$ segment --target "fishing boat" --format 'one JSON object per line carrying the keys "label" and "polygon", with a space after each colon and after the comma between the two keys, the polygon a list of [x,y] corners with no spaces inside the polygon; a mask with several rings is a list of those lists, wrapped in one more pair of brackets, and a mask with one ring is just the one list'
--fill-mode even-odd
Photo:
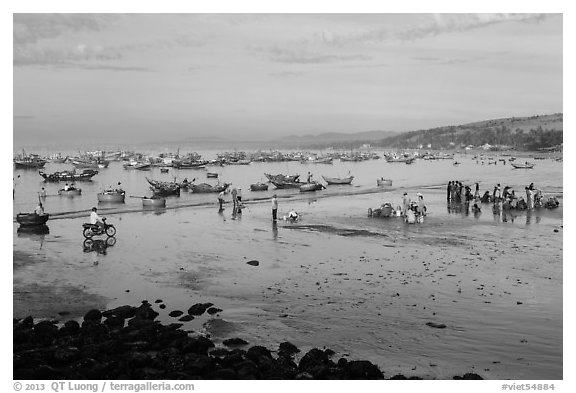
{"label": "fishing boat", "polygon": [[97,169],[103,169],[108,167],[109,163],[109,161],[97,159],[97,160],[92,159],[88,159],[72,158],[74,159],[70,159],[70,161],[76,168]]}
{"label": "fishing boat", "polygon": [[269,181],[274,182],[272,181],[283,182],[297,182],[299,175],[285,175],[281,174],[273,175],[265,173],[264,174]]}
{"label": "fishing boat", "polygon": [[82,190],[78,188],[71,188],[67,190],[65,189],[61,189],[58,191],[58,195],[63,196],[76,196],[81,195]]}
{"label": "fishing boat", "polygon": [[404,156],[400,157],[390,156],[386,156],[386,161],[390,163],[403,163],[410,164],[416,159],[413,157],[408,157]]}
{"label": "fishing boat", "polygon": [[14,158],[14,165],[16,169],[34,169],[43,168],[47,161],[41,158],[37,154],[26,155],[23,153],[22,155]]}
{"label": "fishing boat", "polygon": [[150,170],[151,166],[151,163],[149,162],[139,162],[134,165],[134,169],[137,170]]}
{"label": "fishing boat", "polygon": [[168,173],[169,171],[169,169],[165,167],[161,167],[163,168],[160,168],[160,172],[163,173]]}
{"label": "fishing boat", "polygon": [[97,194],[98,202],[119,203],[124,203],[125,199],[125,191],[121,190],[107,190]]}
{"label": "fishing boat", "polygon": [[64,157],[59,153],[57,154],[53,154],[49,157],[47,161],[51,163],[61,164],[66,162],[68,160],[68,156]]}
{"label": "fishing boat", "polygon": [[195,193],[218,193],[222,191],[224,191],[232,184],[230,183],[226,183],[215,185],[211,185],[206,183],[203,183],[199,184],[192,184],[189,186],[190,192]]}
{"label": "fishing boat", "polygon": [[325,187],[320,183],[316,182],[312,182],[310,183],[306,183],[301,185],[300,188],[300,192],[311,192],[324,189]]}
{"label": "fishing boat", "polygon": [[207,173],[207,178],[218,178],[218,173],[210,172]]}
{"label": "fishing boat", "polygon": [[534,163],[525,162],[524,164],[510,163],[513,167],[515,169],[533,169],[535,165]]}
{"label": "fishing boat", "polygon": [[259,182],[250,185],[250,190],[253,191],[264,191],[268,190],[268,184]]}
{"label": "fishing boat", "polygon": [[279,189],[298,188],[304,184],[308,184],[306,183],[295,181],[290,182],[288,181],[271,181],[271,182],[275,187]]}
{"label": "fishing boat", "polygon": [[382,179],[377,179],[377,186],[392,186],[392,181],[391,179],[387,179],[381,178]]}
{"label": "fishing boat", "polygon": [[17,214],[16,219],[19,224],[23,227],[28,227],[41,226],[45,225],[49,218],[49,214],[46,213],[40,214],[40,215],[34,212],[32,213],[21,213]]}
{"label": "fishing boat", "polygon": [[179,196],[180,194],[181,184],[174,182],[164,182],[151,179],[146,177],[146,179],[151,186],[151,190],[158,196],[168,196],[175,195]]}
{"label": "fishing boat", "polygon": [[165,207],[166,205],[166,199],[162,197],[156,196],[152,196],[154,197],[143,197],[142,199],[142,203],[144,207]]}
{"label": "fishing boat", "polygon": [[82,173],[76,173],[76,171],[69,171],[55,172],[51,174],[46,173],[42,171],[39,171],[40,176],[42,176],[45,181],[53,182],[68,181],[91,181],[94,175],[98,174],[99,171],[88,169],[82,171]]}
{"label": "fishing boat", "polygon": [[350,176],[343,178],[333,178],[322,175],[322,177],[326,182],[329,185],[346,185],[351,184],[351,183],[354,178],[354,176]]}
{"label": "fishing boat", "polygon": [[181,169],[200,169],[205,168],[205,167],[207,163],[206,161],[188,160],[176,160],[176,159],[172,161],[172,165],[174,168]]}

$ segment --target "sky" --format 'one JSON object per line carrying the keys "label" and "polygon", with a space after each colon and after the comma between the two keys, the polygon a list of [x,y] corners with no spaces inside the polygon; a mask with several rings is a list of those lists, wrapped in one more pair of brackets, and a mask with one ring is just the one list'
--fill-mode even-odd
{"label": "sky", "polygon": [[179,141],[197,138],[250,139],[274,139],[286,136],[335,132],[349,133],[374,130],[407,131],[505,117],[563,112],[563,14],[345,14],[13,14],[13,144],[75,142]]}

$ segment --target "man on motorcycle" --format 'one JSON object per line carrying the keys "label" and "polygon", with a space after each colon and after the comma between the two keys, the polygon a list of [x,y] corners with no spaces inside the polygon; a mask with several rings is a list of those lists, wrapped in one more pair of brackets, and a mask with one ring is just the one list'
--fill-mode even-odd
{"label": "man on motorcycle", "polygon": [[104,224],[102,219],[97,213],[97,208],[95,207],[93,207],[90,216],[90,223],[94,225],[98,225],[99,230],[102,232],[104,231]]}

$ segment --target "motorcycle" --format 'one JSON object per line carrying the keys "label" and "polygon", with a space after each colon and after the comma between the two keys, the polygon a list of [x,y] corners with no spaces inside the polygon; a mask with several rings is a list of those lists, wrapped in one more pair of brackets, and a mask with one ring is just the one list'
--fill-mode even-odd
{"label": "motorcycle", "polygon": [[111,224],[106,224],[106,218],[103,218],[102,221],[104,225],[102,229],[98,224],[84,223],[83,226],[83,236],[87,239],[91,238],[94,236],[105,234],[109,237],[113,237],[116,233],[115,227]]}

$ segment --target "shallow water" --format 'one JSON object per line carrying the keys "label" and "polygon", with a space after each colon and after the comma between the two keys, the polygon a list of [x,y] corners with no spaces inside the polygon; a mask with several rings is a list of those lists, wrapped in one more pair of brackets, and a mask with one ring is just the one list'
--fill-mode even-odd
{"label": "shallow water", "polygon": [[[230,206],[221,214],[217,213],[213,195],[182,194],[181,198],[169,198],[167,210],[141,211],[140,200],[127,198],[125,206],[109,209],[109,221],[117,227],[116,243],[103,254],[84,252],[81,225],[87,218],[70,213],[49,221],[49,235],[18,235],[14,224],[14,251],[32,254],[36,263],[15,268],[13,279],[23,286],[34,283],[55,286],[75,285],[107,299],[108,307],[163,299],[167,305],[159,317],[165,321],[176,321],[167,315],[176,308],[184,311],[196,302],[211,302],[224,311],[215,317],[202,317],[185,324],[192,331],[206,330],[216,342],[233,336],[274,348],[285,339],[304,349],[327,346],[354,359],[367,359],[379,364],[388,377],[397,373],[442,378],[471,371],[492,379],[562,379],[562,209],[494,215],[488,204],[478,216],[446,209],[444,184],[450,179],[481,181],[481,189],[491,189],[495,182],[513,185],[518,192],[528,183],[562,195],[562,163],[541,160],[533,171],[512,170],[510,166],[482,166],[469,159],[457,159],[464,163],[456,168],[448,161],[388,164],[382,160],[328,165],[304,165],[297,163],[254,164],[219,168],[223,179],[242,187],[247,204],[241,216],[232,217]],[[247,186],[267,173],[300,173],[303,178],[309,169],[316,175],[344,175],[349,169],[356,177],[352,186],[332,187],[312,195],[290,190],[279,190],[280,217],[293,208],[303,215],[301,223],[271,222],[269,201],[250,201],[274,193],[250,193]],[[47,212],[67,212],[87,209],[95,202],[97,189],[121,180],[129,195],[146,192],[145,173],[125,171],[116,162],[96,176],[94,184],[84,186],[82,198],[47,197]],[[376,207],[385,200],[399,204],[403,187],[411,196],[423,191],[429,212],[424,223],[413,227],[395,219],[375,219],[366,217],[367,207]],[[33,171],[15,171],[22,174],[14,209],[19,212],[28,202],[22,191],[36,189],[42,179]],[[375,178],[382,176],[395,180],[393,189],[375,192]],[[179,171],[177,176],[192,178],[195,170]],[[443,323],[446,329],[429,328],[426,322]],[[250,260],[259,260],[259,267],[245,264]],[[152,178],[162,178],[152,170]]]}

